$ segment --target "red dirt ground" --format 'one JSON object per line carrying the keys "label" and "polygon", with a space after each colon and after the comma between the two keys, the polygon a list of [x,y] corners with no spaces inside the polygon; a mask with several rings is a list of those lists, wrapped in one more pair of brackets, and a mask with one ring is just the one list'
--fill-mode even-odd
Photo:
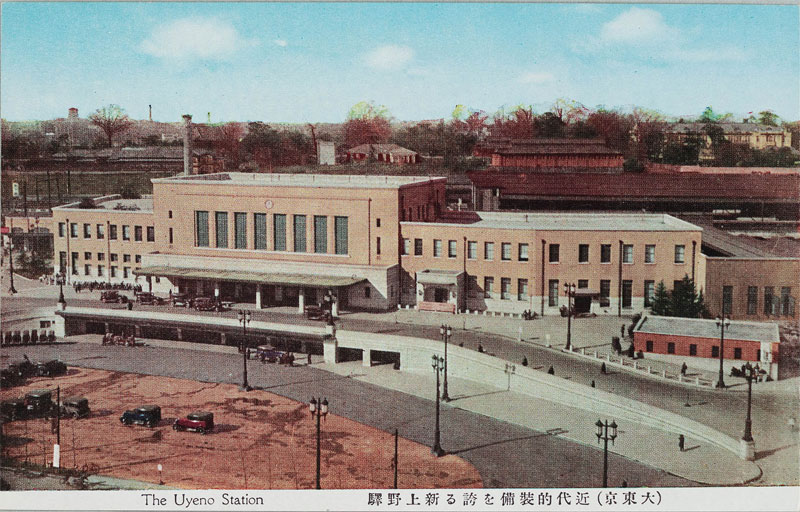
{"label": "red dirt ground", "polygon": [[[0,398],[6,399],[21,395],[32,389],[61,387],[61,398],[78,395],[88,397],[92,415],[83,419],[61,419],[61,467],[79,467],[88,465],[100,474],[121,478],[159,483],[157,465],[162,464],[164,485],[190,489],[307,489],[315,487],[316,447],[315,421],[309,414],[308,405],[263,391],[242,392],[234,385],[209,383],[97,370],[71,368],[67,377],[30,379],[26,385],[0,391]],[[366,488],[390,488],[393,484],[393,435],[329,413],[322,423],[322,466],[321,487],[329,489]],[[427,446],[401,438],[399,442],[399,488],[459,488],[482,487],[482,482],[476,469],[463,459],[452,455],[435,458]],[[43,464],[52,460],[52,444],[56,441],[48,419],[33,419],[8,423],[4,429],[9,441],[3,449],[8,456]],[[174,419],[194,410],[207,410],[215,413],[215,431],[206,435],[172,431],[171,424]],[[162,407],[162,423],[154,428],[121,425],[119,418],[124,410],[145,404],[156,404]],[[25,443],[16,442],[23,438],[30,440]]]}

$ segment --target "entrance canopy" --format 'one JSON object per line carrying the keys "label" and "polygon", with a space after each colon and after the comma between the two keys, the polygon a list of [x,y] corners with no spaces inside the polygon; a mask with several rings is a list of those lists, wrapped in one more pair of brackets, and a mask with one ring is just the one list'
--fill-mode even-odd
{"label": "entrance canopy", "polygon": [[459,277],[464,272],[458,271],[432,269],[426,269],[417,273],[417,282],[422,284],[441,285],[452,285],[457,286]]}
{"label": "entrance canopy", "polygon": [[588,288],[577,288],[575,292],[575,297],[595,297],[600,295],[599,290],[592,289]]}
{"label": "entrance canopy", "polygon": [[324,287],[330,288],[348,286],[365,281],[366,278],[338,276],[291,274],[260,272],[230,271],[222,270],[191,268],[181,268],[165,266],[154,266],[138,269],[134,273],[138,275],[217,281],[229,281],[291,286]]}

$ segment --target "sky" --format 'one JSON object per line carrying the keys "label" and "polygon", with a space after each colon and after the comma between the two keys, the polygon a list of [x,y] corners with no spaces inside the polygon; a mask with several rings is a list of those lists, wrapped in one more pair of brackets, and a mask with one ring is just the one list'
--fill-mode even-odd
{"label": "sky", "polygon": [[146,119],[151,104],[154,120],[175,122],[188,112],[200,123],[210,113],[211,121],[342,122],[353,104],[365,100],[386,106],[397,121],[448,118],[456,104],[491,113],[520,104],[532,105],[541,113],[557,98],[572,98],[591,108],[641,106],[673,116],[699,115],[707,106],[739,116],[768,109],[791,121],[800,119],[800,24],[799,6],[614,4],[256,3],[2,3],[0,45],[0,115],[9,121],[66,117],[68,107],[77,107],[82,118],[106,104],[120,104],[134,119]]}

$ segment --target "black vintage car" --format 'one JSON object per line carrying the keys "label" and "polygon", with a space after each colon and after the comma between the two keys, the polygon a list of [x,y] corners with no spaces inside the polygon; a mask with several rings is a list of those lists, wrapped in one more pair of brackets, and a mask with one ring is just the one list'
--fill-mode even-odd
{"label": "black vintage car", "polygon": [[149,292],[141,292],[136,294],[136,302],[143,305],[161,305],[165,304],[166,300]]}
{"label": "black vintage car", "polygon": [[61,416],[70,416],[77,419],[88,416],[90,414],[90,410],[87,399],[83,397],[70,397],[62,400],[61,411]]}
{"label": "black vintage car", "polygon": [[100,302],[109,303],[127,303],[129,299],[127,296],[121,294],[116,290],[109,290],[101,292]]}
{"label": "black vintage car", "polygon": [[26,358],[26,359],[9,364],[8,369],[15,373],[22,378],[26,378],[32,376],[36,374],[36,367],[31,361]]}
{"label": "black vintage car", "polygon": [[0,370],[0,387],[4,388],[9,388],[19,384],[22,380],[18,373],[15,372],[8,368]]}
{"label": "black vintage car", "polygon": [[121,423],[125,425],[137,424],[152,427],[157,426],[161,419],[161,410],[159,406],[153,405],[147,405],[131,410],[126,410],[120,418]]}
{"label": "black vintage car", "polygon": [[67,371],[67,365],[57,359],[44,362],[37,362],[35,366],[35,374],[38,376],[42,376],[51,377],[65,374]]}
{"label": "black vintage car", "polygon": [[11,399],[0,402],[0,413],[3,423],[25,418],[27,415],[27,411],[24,398],[19,398],[15,399]]}
{"label": "black vintage car", "polygon": [[28,417],[45,417],[55,415],[56,411],[56,405],[52,400],[52,390],[44,389],[34,390],[27,393],[24,398]]}

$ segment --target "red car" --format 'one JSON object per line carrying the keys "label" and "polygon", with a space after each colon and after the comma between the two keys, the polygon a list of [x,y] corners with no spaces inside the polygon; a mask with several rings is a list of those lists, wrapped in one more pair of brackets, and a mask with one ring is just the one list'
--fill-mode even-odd
{"label": "red car", "polygon": [[173,430],[180,431],[188,430],[204,434],[213,430],[214,426],[213,413],[201,411],[189,413],[185,418],[176,419],[173,425]]}

